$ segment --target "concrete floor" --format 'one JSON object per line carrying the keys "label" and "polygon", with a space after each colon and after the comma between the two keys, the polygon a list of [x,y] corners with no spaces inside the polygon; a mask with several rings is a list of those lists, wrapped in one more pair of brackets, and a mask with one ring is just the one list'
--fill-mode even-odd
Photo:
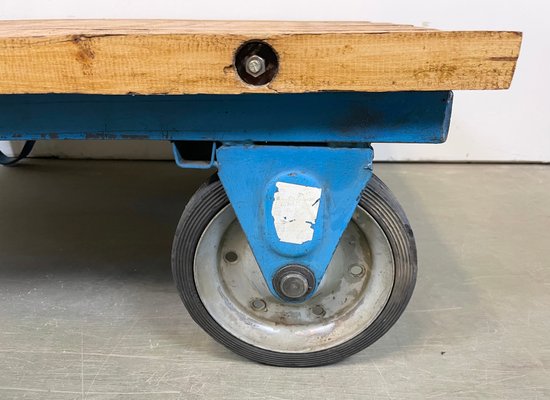
{"label": "concrete floor", "polygon": [[173,232],[186,201],[206,175],[184,171],[167,162],[126,162],[29,160],[16,168],[0,168],[0,399],[258,399],[550,399],[550,166],[378,164],[375,169],[401,200],[415,230],[419,252],[419,275],[415,294],[405,314],[389,333],[368,349],[342,363],[328,367],[294,370],[257,365],[231,353],[208,337],[190,320],[171,281],[170,250]]}

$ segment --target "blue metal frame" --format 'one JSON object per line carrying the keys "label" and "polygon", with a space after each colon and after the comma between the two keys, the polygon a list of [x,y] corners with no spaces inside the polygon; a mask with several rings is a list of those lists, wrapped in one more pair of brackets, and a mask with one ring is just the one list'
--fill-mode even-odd
{"label": "blue metal frame", "polygon": [[178,149],[177,142],[173,142],[172,146],[172,150],[174,155],[175,161],[178,167],[186,169],[209,169],[217,166],[216,158],[216,154],[217,146],[216,142],[212,142],[210,156],[208,160],[199,160],[201,161],[193,160],[187,160],[183,157]]}
{"label": "blue metal frame", "polygon": [[353,143],[382,142],[419,143],[441,143],[446,141],[452,101],[452,92],[343,93],[216,95],[146,96],[50,95],[0,95],[0,140],[105,139],[193,140],[231,142],[338,142]]}
{"label": "blue metal frame", "polygon": [[[277,296],[272,282],[276,271],[287,264],[300,264],[311,269],[319,285],[340,238],[356,207],[361,193],[372,173],[372,150],[369,145],[374,142],[417,143],[442,143],[447,139],[452,103],[452,92],[332,93],[265,95],[106,96],[86,95],[0,95],[0,140],[95,139],[140,139],[173,141],[176,162],[182,168],[205,168],[217,166],[221,180],[270,289]],[[308,216],[301,225],[310,236],[300,240],[290,239],[281,234],[289,223],[294,223],[293,202],[304,205]],[[212,142],[212,151],[207,161],[185,160],[177,149],[193,141]],[[279,211],[284,188],[298,189]],[[312,193],[318,194],[318,198],[308,197]]]}

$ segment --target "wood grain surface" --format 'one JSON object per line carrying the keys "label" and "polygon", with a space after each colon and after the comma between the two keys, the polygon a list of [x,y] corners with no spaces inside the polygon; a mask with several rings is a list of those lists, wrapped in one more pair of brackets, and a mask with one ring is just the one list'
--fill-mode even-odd
{"label": "wood grain surface", "polygon": [[[158,94],[190,94],[199,93],[222,94],[253,92],[292,93],[322,91],[374,91],[477,89],[505,89],[510,85],[520,48],[521,33],[490,31],[439,31],[405,25],[358,22],[195,21],[160,20],[51,20],[47,21],[0,21],[0,94],[21,93]],[[245,84],[238,76],[233,65],[235,52],[244,42],[255,39],[268,42],[279,55],[279,72],[268,85],[257,87]]]}

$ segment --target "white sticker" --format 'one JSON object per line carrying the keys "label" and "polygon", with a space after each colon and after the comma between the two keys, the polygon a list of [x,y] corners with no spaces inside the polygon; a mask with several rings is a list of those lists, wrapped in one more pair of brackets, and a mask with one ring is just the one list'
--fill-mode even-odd
{"label": "white sticker", "polygon": [[316,222],[321,195],[321,188],[282,182],[277,182],[276,186],[278,190],[275,194],[272,209],[272,215],[274,219],[274,224],[277,235],[281,242],[297,244],[301,244],[312,240],[314,232],[313,226]]}

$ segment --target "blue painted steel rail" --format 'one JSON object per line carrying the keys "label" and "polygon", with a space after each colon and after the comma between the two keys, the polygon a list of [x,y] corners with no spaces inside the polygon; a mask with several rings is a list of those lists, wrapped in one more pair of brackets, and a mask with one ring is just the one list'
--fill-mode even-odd
{"label": "blue painted steel rail", "polygon": [[366,93],[332,92],[334,93],[285,94],[146,96],[50,95],[0,95],[0,140],[105,139],[143,139],[176,141],[181,140],[207,140],[225,142],[324,142],[360,143],[381,142],[419,143],[441,143],[446,140],[452,103],[452,92],[422,92]]}

